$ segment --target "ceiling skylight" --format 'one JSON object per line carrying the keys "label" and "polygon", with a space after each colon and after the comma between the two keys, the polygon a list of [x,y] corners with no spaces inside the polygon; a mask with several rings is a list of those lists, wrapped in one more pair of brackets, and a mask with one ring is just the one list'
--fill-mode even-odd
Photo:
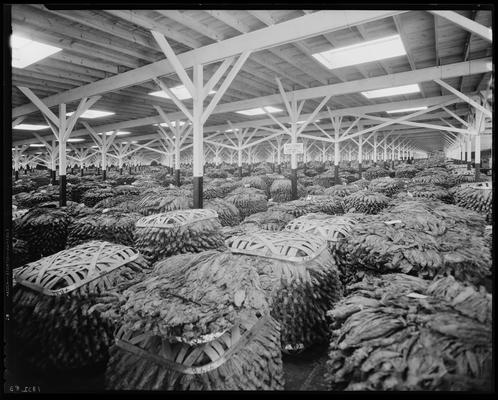
{"label": "ceiling skylight", "polygon": [[12,66],[16,68],[24,68],[56,53],[62,50],[61,48],[45,44],[21,37],[15,34],[13,34],[10,39],[10,43],[12,50]]}
{"label": "ceiling skylight", "polygon": [[418,107],[408,108],[395,110],[389,111],[385,111],[390,114],[397,113],[401,113],[414,111],[423,110],[429,108],[426,106],[422,106]]}
{"label": "ceiling skylight", "polygon": [[[190,99],[191,97],[190,93],[184,85],[180,85],[175,87],[169,88],[174,95],[180,100]],[[149,95],[165,98],[169,99],[170,97],[163,91],[162,90],[158,91],[149,93]],[[208,94],[213,94],[217,92],[212,90]]]}
{"label": "ceiling skylight", "polygon": [[[157,126],[168,127],[168,124],[165,122],[158,124],[153,124],[153,126]],[[183,126],[185,123],[185,121],[179,121],[178,127],[179,126]],[[177,122],[176,121],[172,121],[171,124],[174,126],[172,127],[176,127]],[[191,123],[189,120],[188,124],[190,125]]]}
{"label": "ceiling skylight", "polygon": [[[83,118],[90,119],[98,118],[115,114],[114,112],[110,112],[97,110],[87,110],[79,117]],[[74,112],[70,112],[65,115],[70,116],[74,114]]]}
{"label": "ceiling skylight", "polygon": [[[116,134],[116,136],[121,136],[126,135],[132,133],[128,131],[118,131]],[[105,132],[106,136],[111,136],[113,133],[113,131],[108,131],[110,132]],[[98,133],[98,135],[102,135],[102,133]]]}
{"label": "ceiling skylight", "polygon": [[[307,121],[305,120],[300,120],[302,121],[298,121],[295,123],[299,124],[303,124]],[[320,122],[320,119],[316,119],[318,120],[312,121],[315,123]]]}
{"label": "ceiling skylight", "polygon": [[416,93],[420,92],[420,88],[418,84],[411,84],[409,85],[399,86],[370,91],[361,92],[362,95],[369,99],[392,96],[401,95],[412,93]]}
{"label": "ceiling skylight", "polygon": [[333,49],[311,55],[329,69],[334,69],[354,65],[401,56],[407,54],[399,35],[394,35],[374,40],[362,42],[357,44]]}
{"label": "ceiling skylight", "polygon": [[25,124],[18,124],[12,129],[21,130],[35,131],[47,129],[50,127],[46,125]]}
{"label": "ceiling skylight", "polygon": [[250,116],[266,114],[264,110],[265,110],[269,113],[272,113],[281,112],[282,110],[278,108],[270,106],[268,106],[261,108],[257,108],[240,111],[237,111],[237,113]]}

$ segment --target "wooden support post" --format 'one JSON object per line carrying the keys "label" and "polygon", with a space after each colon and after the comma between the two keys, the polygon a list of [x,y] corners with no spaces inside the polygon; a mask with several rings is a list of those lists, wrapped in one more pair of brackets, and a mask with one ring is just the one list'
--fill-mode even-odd
{"label": "wooden support post", "polygon": [[[362,172],[363,152],[363,136],[359,136],[358,139],[358,165],[359,177],[361,180],[362,176]],[[359,129],[361,129],[361,127],[359,124]]]}
{"label": "wooden support post", "polygon": [[472,159],[471,152],[471,136],[469,135],[467,135],[467,155],[466,159],[467,163],[467,170],[471,170]]}
{"label": "wooden support post", "polygon": [[203,208],[203,174],[204,170],[203,155],[203,123],[202,119],[203,111],[203,66],[197,63],[193,68],[193,83],[194,87],[192,125],[193,123],[193,191],[193,208]]}
{"label": "wooden support post", "polygon": [[373,136],[373,157],[372,162],[373,160],[373,165],[376,166],[377,164],[377,151],[378,145],[377,141],[378,135],[376,131]]}

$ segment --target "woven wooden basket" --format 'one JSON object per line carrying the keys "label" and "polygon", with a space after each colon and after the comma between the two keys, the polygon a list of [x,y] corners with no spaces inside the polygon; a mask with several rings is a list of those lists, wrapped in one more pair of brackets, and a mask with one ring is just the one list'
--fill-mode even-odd
{"label": "woven wooden basket", "polygon": [[318,235],[328,241],[331,248],[334,248],[337,242],[341,239],[347,236],[356,222],[353,218],[345,216],[331,216],[326,214],[310,213],[294,220],[288,223],[284,230],[291,231],[295,231]]}
{"label": "woven wooden basket", "polygon": [[283,376],[278,323],[270,316],[266,315],[253,324],[242,320],[226,331],[197,341],[185,341],[180,338],[165,338],[146,332],[126,332],[123,328],[117,331],[115,344],[111,349],[111,355],[106,374],[106,389],[143,390],[283,390]]}
{"label": "woven wooden basket", "polygon": [[114,329],[115,318],[114,309],[119,303],[119,294],[125,289],[145,276],[149,266],[136,250],[128,247],[107,242],[91,241],[28,264],[14,273],[16,285],[13,301],[13,312],[15,316],[16,336],[23,344],[22,351],[30,364],[41,369],[55,369],[78,368],[98,363],[105,360]]}
{"label": "woven wooden basket", "polygon": [[342,295],[342,289],[337,268],[327,248],[327,241],[318,235],[301,232],[282,231],[278,232],[259,231],[231,237],[225,242],[232,253],[254,258],[253,263],[262,281],[262,286],[268,293],[272,316],[281,323],[281,340],[282,350],[286,352],[290,349],[303,349],[313,344],[326,340],[328,328],[325,314]]}
{"label": "woven wooden basket", "polygon": [[139,219],[135,225],[134,246],[149,262],[153,263],[175,254],[186,253],[194,253],[223,246],[224,242],[221,232],[221,226],[217,212],[211,209],[193,209],[189,210],[176,210],[165,213],[152,215]]}
{"label": "woven wooden basket", "polygon": [[56,296],[70,292],[99,278],[105,279],[105,275],[126,264],[134,261],[139,257],[139,253],[131,248],[106,242],[91,241],[28,264],[15,274],[15,280],[20,284],[38,292],[51,296]]}
{"label": "woven wooden basket", "polygon": [[240,236],[235,236],[228,239],[226,243],[232,253],[236,253],[270,258],[299,263],[314,259],[326,249],[326,243],[322,238],[295,232],[287,234],[283,234],[280,232],[273,232],[259,231]]}
{"label": "woven wooden basket", "polygon": [[168,213],[157,214],[145,217],[137,221],[136,228],[169,228],[187,225],[192,223],[210,219],[218,218],[217,212],[211,209],[194,209],[190,210],[178,210],[167,212]]}

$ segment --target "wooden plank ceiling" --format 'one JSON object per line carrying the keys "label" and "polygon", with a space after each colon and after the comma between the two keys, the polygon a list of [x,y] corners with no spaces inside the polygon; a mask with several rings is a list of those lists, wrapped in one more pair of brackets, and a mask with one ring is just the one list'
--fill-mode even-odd
{"label": "wooden plank ceiling", "polygon": [[[294,10],[254,11],[232,10],[227,11],[181,10],[49,10],[42,5],[17,4],[12,6],[12,29],[15,33],[62,48],[61,52],[22,69],[12,68],[12,106],[16,107],[29,102],[16,86],[30,87],[38,97],[42,98],[93,82],[164,59],[163,54],[149,32],[150,27],[159,26],[168,32],[167,38],[177,54],[302,16],[313,11]],[[406,13],[327,34],[253,53],[249,58],[219,104],[278,93],[275,77],[280,77],[286,90],[307,88],[448,64],[491,56],[492,45],[451,22],[423,11],[411,11]],[[327,69],[310,56],[313,53],[399,33],[408,52],[406,56],[332,70]],[[103,95],[93,108],[112,112],[116,115],[89,122],[99,125],[158,115],[152,106],[158,105],[168,112],[179,111],[172,101],[148,95],[148,92],[160,90],[153,81]],[[423,82],[422,93],[370,100],[358,93],[332,97],[326,105],[333,109],[444,95],[449,94],[434,82]],[[467,93],[485,89],[489,78],[489,73],[448,80],[449,85]],[[214,114],[208,119],[206,126],[225,124],[229,120],[235,123],[262,118],[244,116],[236,113]],[[491,26],[492,19],[491,11],[482,10],[474,11],[457,11],[462,15],[486,26]],[[152,125],[131,129],[133,136],[153,134],[155,129]],[[39,112],[28,115],[24,123],[45,123]],[[181,84],[175,73],[162,78],[169,87]],[[14,130],[14,141],[33,137],[30,132]],[[306,101],[303,113],[310,113],[318,104],[320,99]],[[206,66],[205,79],[209,79],[220,63]],[[442,141],[435,132],[431,144],[442,145]],[[466,106],[461,104],[451,108],[465,113]],[[68,104],[68,111],[73,111],[78,104]],[[191,101],[187,100],[186,105],[191,108]],[[74,129],[82,129],[80,122]]]}

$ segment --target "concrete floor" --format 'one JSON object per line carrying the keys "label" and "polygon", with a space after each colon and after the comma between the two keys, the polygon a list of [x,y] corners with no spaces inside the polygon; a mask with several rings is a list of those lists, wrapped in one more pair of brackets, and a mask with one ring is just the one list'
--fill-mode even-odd
{"label": "concrete floor", "polygon": [[[46,377],[42,377],[24,368],[16,373],[10,373],[7,369],[5,378],[8,383],[5,388],[6,392],[10,391],[12,385],[15,392],[17,386],[21,392],[25,388],[34,386],[39,387],[42,393],[95,392],[104,392],[104,377],[105,365],[99,365],[86,370],[74,371],[68,373],[58,372]],[[320,391],[327,390],[324,380],[325,366],[327,358],[327,345],[317,345],[298,354],[290,355],[283,355],[283,361],[286,391]]]}

